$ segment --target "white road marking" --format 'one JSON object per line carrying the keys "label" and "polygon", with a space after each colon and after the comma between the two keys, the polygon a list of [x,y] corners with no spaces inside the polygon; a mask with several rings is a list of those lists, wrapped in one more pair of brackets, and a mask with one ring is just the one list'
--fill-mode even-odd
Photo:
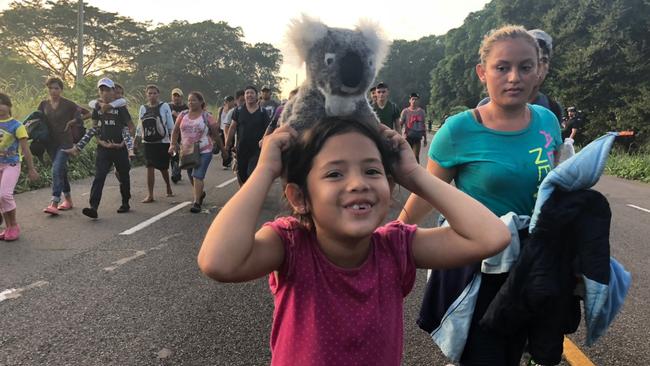
{"label": "white road marking", "polygon": [[15,299],[21,296],[23,292],[35,288],[44,286],[50,283],[49,282],[40,280],[22,288],[17,288],[19,289],[14,288],[8,289],[0,292],[0,302],[11,299]]}
{"label": "white road marking", "polygon": [[236,177],[235,177],[220,184],[215,187],[220,188],[222,188],[238,180],[237,179]]}
{"label": "white road marking", "polygon": [[179,204],[151,218],[131,228],[120,233],[119,235],[130,235],[140,230],[173,213],[191,204],[191,201],[187,201]]}
{"label": "white road marking", "polygon": [[104,270],[109,272],[113,271],[119,267],[120,266],[130,261],[138,258],[145,255],[147,253],[144,251],[136,251],[136,252],[133,256],[120,259],[112,263],[115,265],[108,267],[104,268]]}
{"label": "white road marking", "polygon": [[147,250],[142,250],[136,251],[134,255],[132,256],[120,259],[112,263],[114,266],[105,267],[104,270],[108,272],[112,272],[122,265],[138,258],[147,254],[148,252],[156,250],[160,250],[169,245],[169,240],[178,237],[183,236],[183,233],[176,233],[171,235],[166,236],[159,239],[160,244]]}
{"label": "white road marking", "polygon": [[631,204],[627,204],[627,206],[643,211],[647,213],[650,213],[650,210],[648,209],[647,209],[637,206]]}

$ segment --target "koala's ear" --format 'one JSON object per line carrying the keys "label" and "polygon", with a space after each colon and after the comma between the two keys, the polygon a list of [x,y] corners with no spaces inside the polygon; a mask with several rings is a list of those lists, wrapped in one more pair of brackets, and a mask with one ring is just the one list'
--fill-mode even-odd
{"label": "koala's ear", "polygon": [[380,69],[388,54],[391,43],[385,35],[378,23],[368,20],[361,19],[356,28],[357,31],[361,32],[366,40],[368,46],[374,54],[374,63],[376,66],[376,72]]}
{"label": "koala's ear", "polygon": [[328,27],[317,19],[303,14],[300,18],[292,20],[287,31],[287,38],[288,44],[293,50],[300,62],[304,62],[306,60],[309,50],[320,40],[327,36]]}

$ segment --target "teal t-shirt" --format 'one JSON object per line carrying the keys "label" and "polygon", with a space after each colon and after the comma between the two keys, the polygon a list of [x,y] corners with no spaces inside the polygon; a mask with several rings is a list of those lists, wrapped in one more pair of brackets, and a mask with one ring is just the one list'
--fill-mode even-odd
{"label": "teal t-shirt", "polygon": [[541,182],[554,166],[555,156],[562,143],[558,121],[554,114],[547,109],[536,105],[529,105],[531,112],[531,121],[527,128],[517,131],[500,131],[489,129],[476,120],[471,110],[460,113],[449,118],[440,130],[436,133],[430,146],[429,157],[445,168],[457,168],[455,183],[459,189],[478,200],[498,216],[511,212],[523,215],[531,215],[534,207],[537,191]]}

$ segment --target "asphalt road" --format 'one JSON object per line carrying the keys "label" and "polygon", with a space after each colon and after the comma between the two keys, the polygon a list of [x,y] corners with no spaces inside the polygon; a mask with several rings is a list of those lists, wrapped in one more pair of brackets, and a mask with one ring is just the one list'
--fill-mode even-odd
{"label": "asphalt road", "polygon": [[[206,209],[202,214],[190,214],[188,205],[130,236],[118,234],[191,198],[187,177],[174,187],[176,197],[166,199],[161,179],[157,177],[156,202],[144,205],[138,202],[145,196],[145,171],[141,168],[132,170],[133,212],[118,215],[119,197],[116,178],[109,176],[97,222],[81,215],[90,185],[89,179],[73,184],[76,208],[57,217],[48,217],[40,211],[48,201],[49,189],[17,195],[18,218],[24,232],[18,242],[0,242],[0,294],[0,330],[0,365],[265,365],[270,359],[268,344],[273,305],[266,278],[244,284],[220,284],[203,277],[196,264],[196,255],[207,228],[217,211],[237,189],[237,183],[216,187],[233,178],[232,172],[221,170],[218,158],[213,163],[206,181],[207,192]],[[612,252],[633,274],[633,285],[622,312],[606,335],[591,349],[582,348],[582,332],[571,337],[596,365],[649,365],[648,344],[649,315],[644,305],[649,301],[647,259],[650,253],[646,243],[650,233],[650,214],[626,205],[650,208],[650,186],[606,177],[595,187],[607,195],[613,211]],[[420,271],[413,291],[405,303],[405,332],[404,365],[443,365],[447,363],[426,334],[414,325],[425,281],[425,272]],[[283,211],[277,182],[266,201],[260,223],[271,219]],[[408,192],[401,190],[395,194],[395,208],[400,208]]]}

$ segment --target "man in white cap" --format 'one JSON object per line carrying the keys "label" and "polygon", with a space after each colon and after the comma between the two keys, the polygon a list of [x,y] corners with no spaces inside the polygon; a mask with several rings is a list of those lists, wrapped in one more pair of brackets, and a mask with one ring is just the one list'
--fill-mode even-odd
{"label": "man in white cap", "polygon": [[[97,147],[95,164],[96,168],[95,177],[92,184],[89,201],[90,206],[82,210],[83,214],[95,220],[98,216],[97,210],[100,203],[106,177],[113,164],[119,174],[120,188],[122,203],[116,212],[120,213],[129,212],[130,186],[130,163],[127,149],[123,136],[123,131],[131,121],[131,117],[126,107],[113,108],[107,111],[102,110],[99,105],[93,110],[92,118],[97,130]],[[113,102],[114,82],[108,78],[101,78],[97,84],[99,91],[99,100],[103,103]]]}

